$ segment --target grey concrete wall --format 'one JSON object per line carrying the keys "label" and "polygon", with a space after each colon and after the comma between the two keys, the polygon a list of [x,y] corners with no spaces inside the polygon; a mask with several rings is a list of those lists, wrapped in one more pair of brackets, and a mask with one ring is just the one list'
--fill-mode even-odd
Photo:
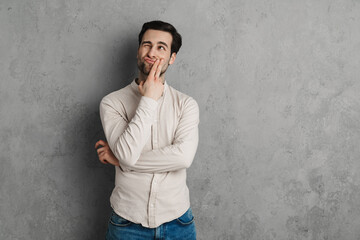
{"label": "grey concrete wall", "polygon": [[327,1],[323,0],[237,1],[202,1],[38,0],[0,0],[0,239],[8,240],[21,239],[103,239],[110,211],[109,198],[113,185],[114,169],[99,163],[93,147],[97,140],[104,137],[99,119],[98,104],[103,96],[128,84],[136,74],[136,38],[143,22],[158,18],[173,23],[182,34],[184,44],[167,76],[169,84],[195,98],[199,103],[201,114],[199,150],[188,175],[193,210],[196,216],[199,239],[326,240],[360,240],[360,34],[360,4],[359,0]]}

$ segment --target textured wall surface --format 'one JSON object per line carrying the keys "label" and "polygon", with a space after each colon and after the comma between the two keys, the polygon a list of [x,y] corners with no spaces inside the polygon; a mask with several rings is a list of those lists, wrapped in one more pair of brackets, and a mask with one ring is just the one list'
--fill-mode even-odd
{"label": "textured wall surface", "polygon": [[173,23],[183,36],[183,46],[174,65],[168,70],[167,79],[170,85],[194,97],[198,102],[201,111],[200,142],[195,161],[187,173],[193,210],[197,220],[198,239],[305,240],[360,240],[360,1],[290,0],[269,1],[263,0],[198,1],[42,0],[0,0],[0,240],[51,239],[103,239],[110,211],[109,198],[113,186],[114,168],[99,163],[93,147],[97,140],[104,137],[99,117],[98,106],[103,96],[128,84],[137,73],[136,66],[137,35],[143,22],[158,18]]}

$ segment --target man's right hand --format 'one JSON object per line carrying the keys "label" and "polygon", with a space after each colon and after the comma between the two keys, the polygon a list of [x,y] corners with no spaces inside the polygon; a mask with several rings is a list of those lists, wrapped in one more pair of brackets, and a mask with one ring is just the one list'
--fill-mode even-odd
{"label": "man's right hand", "polygon": [[164,59],[157,59],[153,65],[147,78],[146,81],[142,81],[140,82],[138,87],[141,94],[141,95],[152,98],[152,99],[157,100],[161,97],[164,89],[164,85],[161,80],[160,76],[162,67],[164,66]]}

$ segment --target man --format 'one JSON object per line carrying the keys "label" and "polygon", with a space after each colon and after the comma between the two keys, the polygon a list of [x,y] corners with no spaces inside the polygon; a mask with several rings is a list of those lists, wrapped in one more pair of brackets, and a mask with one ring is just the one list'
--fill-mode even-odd
{"label": "man", "polygon": [[165,73],[169,65],[174,63],[176,55],[182,44],[181,36],[171,24],[160,21],[153,21],[144,24],[139,35],[139,45],[137,54],[138,76],[133,82],[124,88],[109,94],[102,99],[100,106],[100,115],[107,142],[101,140],[96,143],[95,148],[102,146],[97,150],[100,161],[105,164],[110,163],[116,167],[115,187],[110,198],[111,205],[113,210],[108,227],[106,239],[196,239],[196,234],[194,221],[190,206],[189,191],[186,182],[186,170],[192,163],[198,144],[199,109],[195,100],[169,86],[165,80]]}

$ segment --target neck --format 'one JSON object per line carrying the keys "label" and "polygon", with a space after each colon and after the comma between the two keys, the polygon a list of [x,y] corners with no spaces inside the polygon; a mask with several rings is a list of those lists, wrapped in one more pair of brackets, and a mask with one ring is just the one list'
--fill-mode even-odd
{"label": "neck", "polygon": [[[149,75],[146,75],[141,72],[140,71],[137,80],[136,78],[137,83],[140,83],[142,81],[146,81],[146,80],[148,76]],[[160,82],[164,84],[165,80],[165,74],[161,74],[160,77]]]}
{"label": "neck", "polygon": [[145,81],[147,77],[147,75],[142,74],[144,73],[139,72],[137,80],[139,84],[141,81]]}

